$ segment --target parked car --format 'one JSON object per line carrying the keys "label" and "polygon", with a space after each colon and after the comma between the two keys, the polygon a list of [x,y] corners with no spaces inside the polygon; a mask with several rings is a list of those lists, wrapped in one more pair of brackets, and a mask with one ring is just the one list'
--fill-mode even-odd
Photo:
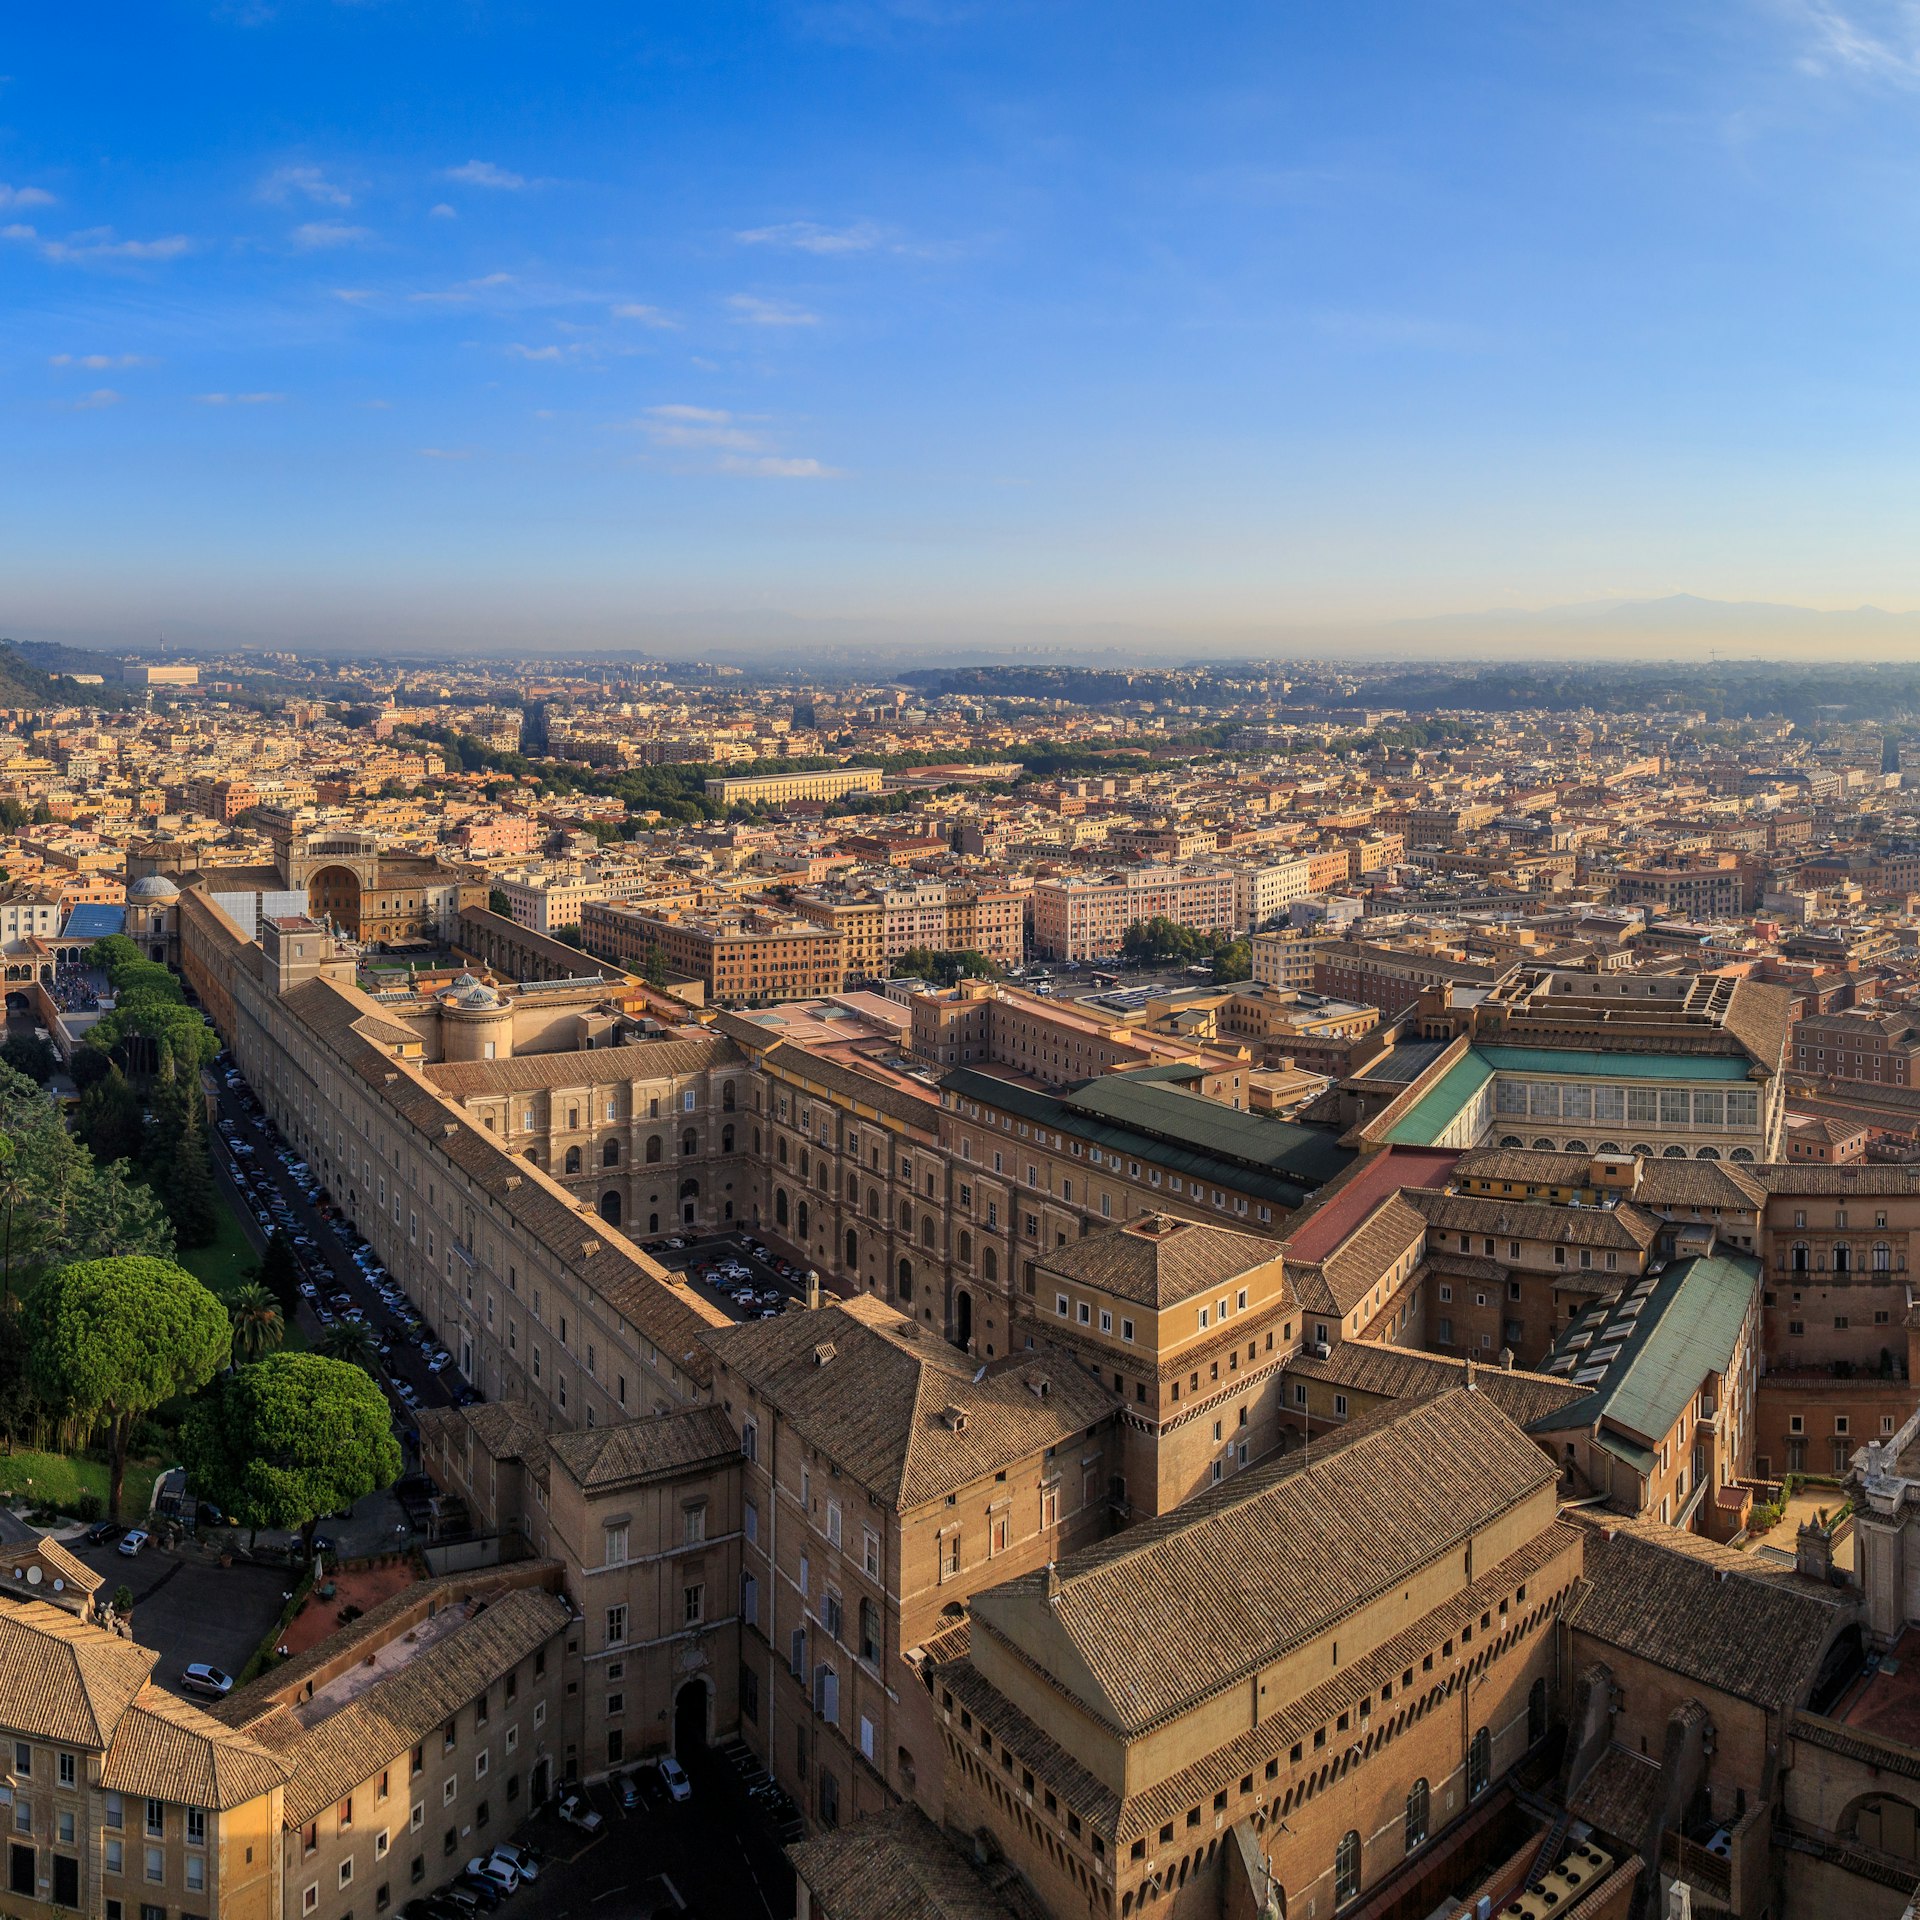
{"label": "parked car", "polygon": [[519,1872],[513,1864],[494,1855],[481,1855],[468,1860],[464,1878],[472,1879],[484,1878],[493,1881],[505,1895],[517,1892],[520,1882]]}
{"label": "parked car", "polygon": [[620,1804],[623,1810],[631,1811],[639,1806],[640,1800],[638,1783],[630,1772],[619,1777],[618,1790]]}
{"label": "parked car", "polygon": [[582,1795],[577,1793],[569,1795],[560,1802],[556,1812],[560,1818],[588,1833],[598,1832],[603,1824],[603,1817],[588,1804]]}
{"label": "parked car", "polygon": [[130,1557],[136,1556],[149,1542],[151,1536],[142,1529],[132,1529],[118,1543],[118,1553]]}
{"label": "parked car", "polygon": [[483,1907],[491,1911],[504,1904],[508,1892],[512,1891],[490,1875],[467,1872],[459,1876],[453,1884],[453,1891],[467,1893]]}
{"label": "parked car", "polygon": [[662,1754],[655,1763],[661,1784],[669,1799],[676,1803],[685,1803],[691,1799],[691,1783],[684,1769],[672,1754]]}
{"label": "parked car", "polygon": [[499,1843],[492,1850],[491,1859],[512,1866],[523,1881],[533,1881],[539,1877],[539,1855],[530,1847],[513,1843]]}
{"label": "parked car", "polygon": [[190,1663],[181,1673],[181,1685],[190,1692],[213,1698],[223,1698],[231,1692],[235,1683],[233,1678],[220,1669],[207,1663]]}
{"label": "parked car", "polygon": [[124,1537],[128,1530],[121,1524],[111,1521],[102,1521],[88,1530],[85,1536],[88,1543],[97,1546],[110,1544]]}

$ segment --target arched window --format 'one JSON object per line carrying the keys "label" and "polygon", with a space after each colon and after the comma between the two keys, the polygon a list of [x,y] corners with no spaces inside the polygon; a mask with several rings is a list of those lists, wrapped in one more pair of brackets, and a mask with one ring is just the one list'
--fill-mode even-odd
{"label": "arched window", "polygon": [[604,1167],[616,1167],[620,1161],[620,1142],[616,1139],[610,1138],[603,1144],[602,1155],[602,1163]]}
{"label": "arched window", "polygon": [[573,1146],[566,1149],[564,1168],[566,1174],[573,1175],[580,1173],[582,1169],[582,1154],[579,1146]]}
{"label": "arched window", "polygon": [[851,1204],[858,1206],[860,1191],[858,1175],[850,1170],[845,1177],[846,1197]]}
{"label": "arched window", "polygon": [[806,1147],[801,1147],[799,1154],[798,1167],[799,1177],[804,1181],[809,1179],[811,1170],[810,1153]]}
{"label": "arched window", "polygon": [[911,1261],[903,1257],[898,1261],[897,1276],[897,1296],[904,1300],[910,1300],[913,1295],[913,1279]]}
{"label": "arched window", "polygon": [[935,1244],[935,1219],[930,1215],[923,1217],[921,1224],[921,1242],[924,1247],[931,1250]]}
{"label": "arched window", "polygon": [[698,1153],[698,1135],[693,1129],[687,1129],[683,1134],[682,1138],[681,1149],[683,1156],[690,1157]]}
{"label": "arched window", "polygon": [[1682,1146],[1676,1145],[1669,1145],[1662,1150],[1662,1157],[1678,1159],[1687,1157],[1686,1149]]}
{"label": "arched window", "polygon": [[1604,1154],[1619,1154],[1622,1150],[1617,1142],[1603,1141],[1599,1145],[1597,1152]]}
{"label": "arched window", "polygon": [[1650,1144],[1644,1143],[1636,1143],[1630,1148],[1630,1152],[1637,1158],[1646,1159],[1653,1157],[1653,1151]]}
{"label": "arched window", "polygon": [[721,1136],[721,1151],[725,1154],[732,1154],[735,1149],[735,1131],[733,1125],[730,1123],[723,1126]]}
{"label": "arched window", "polygon": [[1487,1789],[1491,1776],[1491,1742],[1489,1729],[1483,1726],[1475,1732],[1471,1740],[1468,1761],[1468,1787],[1470,1799],[1477,1797]]}
{"label": "arched window", "polygon": [[700,1184],[697,1178],[688,1177],[681,1182],[679,1188],[679,1197],[683,1200],[699,1198]]}
{"label": "arched window", "polygon": [[850,1227],[845,1234],[845,1262],[850,1271],[858,1268],[858,1239],[855,1231]]}
{"label": "arched window", "polygon": [[732,1080],[723,1082],[721,1105],[723,1112],[732,1112],[736,1110],[736,1086]]}
{"label": "arched window", "polygon": [[1499,1142],[1500,1147],[1504,1149],[1519,1149],[1524,1147],[1524,1140],[1519,1136],[1510,1134],[1502,1137]]}
{"label": "arched window", "polygon": [[579,1125],[579,1111],[577,1107],[569,1107],[568,1112],[568,1119],[567,1123],[569,1130],[577,1129]]}
{"label": "arched window", "polygon": [[1698,1151],[1696,1158],[1702,1161],[1710,1161],[1717,1162],[1721,1158],[1719,1151],[1711,1146],[1703,1146]]}
{"label": "arched window", "polygon": [[1835,1245],[1833,1251],[1833,1270],[1838,1273],[1851,1271],[1851,1249],[1848,1243],[1840,1242]]}
{"label": "arched window", "polygon": [[1799,1274],[1809,1270],[1810,1262],[1809,1248],[1806,1243],[1796,1243],[1792,1250],[1792,1269]]}
{"label": "arched window", "polygon": [[1755,1157],[1751,1149],[1744,1147],[1735,1147],[1730,1154],[1730,1160],[1739,1163],[1752,1163]]}
{"label": "arched window", "polygon": [[622,1198],[618,1190],[609,1190],[602,1194],[599,1203],[599,1212],[604,1221],[611,1225],[620,1226],[622,1217]]}
{"label": "arched window", "polygon": [[524,1157],[532,1164],[536,1166],[541,1165],[539,1148],[530,1146],[525,1151]]}
{"label": "arched window", "polygon": [[1564,1152],[1587,1154],[1590,1150],[1584,1141],[1577,1139],[1570,1139],[1564,1143]]}
{"label": "arched window", "polygon": [[1428,1834],[1430,1817],[1430,1792],[1428,1780],[1423,1777],[1414,1782],[1407,1795],[1405,1811],[1405,1851],[1410,1854],[1425,1842]]}
{"label": "arched window", "polygon": [[776,1188],[774,1197],[775,1205],[775,1221],[777,1226],[783,1227],[787,1224],[789,1215],[789,1204],[787,1192],[784,1188]]}
{"label": "arched window", "polygon": [[1872,1252],[1872,1264],[1874,1272],[1888,1272],[1891,1268],[1891,1252],[1887,1243],[1875,1243]]}
{"label": "arched window", "polygon": [[866,1210],[869,1217],[877,1220],[880,1216],[880,1201],[877,1189],[869,1188],[867,1194]]}
{"label": "arched window", "polygon": [[1551,1152],[1556,1150],[1556,1144],[1552,1139],[1545,1137],[1539,1137],[1534,1140],[1533,1145],[1534,1150],[1538,1151]]}
{"label": "arched window", "polygon": [[1543,1677],[1535,1680],[1529,1692],[1527,1725],[1529,1745],[1535,1744],[1544,1737],[1547,1730],[1548,1718],[1547,1683]]}
{"label": "arched window", "polygon": [[[662,1139],[657,1133],[648,1136],[644,1151],[645,1164],[658,1164],[662,1158]],[[780,1143],[779,1160],[784,1164],[786,1158],[784,1138]]]}
{"label": "arched window", "polygon": [[970,1265],[972,1260],[972,1238],[969,1230],[962,1229],[958,1234],[957,1255],[959,1262],[963,1265]]}
{"label": "arched window", "polygon": [[1334,1895],[1337,1905],[1357,1898],[1361,1882],[1361,1845],[1358,1830],[1349,1830],[1342,1838],[1336,1851]]}
{"label": "arched window", "polygon": [[912,1223],[912,1210],[910,1202],[903,1200],[899,1204],[899,1226],[904,1231],[911,1231]]}
{"label": "arched window", "polygon": [[809,1230],[809,1213],[808,1204],[804,1199],[797,1203],[796,1217],[797,1236],[803,1241],[807,1238]]}
{"label": "arched window", "polygon": [[989,1282],[996,1282],[998,1277],[998,1260],[996,1247],[988,1246],[983,1250],[983,1278]]}

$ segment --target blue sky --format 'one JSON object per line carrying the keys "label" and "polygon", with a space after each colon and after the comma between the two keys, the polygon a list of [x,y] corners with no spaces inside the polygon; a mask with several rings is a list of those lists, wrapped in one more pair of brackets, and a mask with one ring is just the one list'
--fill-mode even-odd
{"label": "blue sky", "polygon": [[1915,343],[1920,324],[1920,7],[1858,0],[1328,3],[909,0],[514,5],[505,0],[154,0],[144,8],[28,8],[0,48],[0,632],[372,644],[640,645],[664,616],[776,613],[873,621],[905,638],[1117,622],[1173,636],[1673,592],[1822,604],[1920,605]]}

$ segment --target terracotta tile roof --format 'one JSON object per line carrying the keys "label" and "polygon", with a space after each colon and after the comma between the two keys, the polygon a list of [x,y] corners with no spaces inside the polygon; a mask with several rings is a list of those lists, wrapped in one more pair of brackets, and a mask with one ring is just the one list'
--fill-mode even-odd
{"label": "terracotta tile roof", "polygon": [[739,1457],[739,1439],[724,1411],[709,1405],[555,1435],[550,1442],[552,1457],[582,1488],[597,1490],[669,1477],[696,1467]]}
{"label": "terracotta tile roof", "polygon": [[1585,1585],[1565,1616],[1570,1629],[1708,1687],[1779,1710],[1805,1701],[1830,1642],[1857,1615],[1857,1597],[1698,1536],[1648,1522],[1609,1518],[1588,1541]]}
{"label": "terracotta tile roof", "polygon": [[1427,1220],[1406,1192],[1393,1194],[1369,1214],[1362,1224],[1320,1262],[1320,1270],[1333,1311],[1344,1315],[1360,1304],[1384,1281],[1390,1269],[1410,1252],[1426,1231]]}
{"label": "terracotta tile roof", "polygon": [[1274,1240],[1162,1214],[1146,1214],[1120,1227],[1096,1232],[1047,1254],[1037,1263],[1042,1272],[1085,1284],[1149,1307],[1162,1307],[1183,1301],[1281,1259],[1281,1246]]}
{"label": "terracotta tile roof", "polygon": [[6,1702],[7,1725],[18,1734],[96,1751],[104,1751],[117,1724],[147,1684],[158,1654],[46,1603],[34,1601],[0,1609],[0,1699]]}
{"label": "terracotta tile roof", "polygon": [[[285,1702],[294,1661],[274,1672],[270,1688],[259,1682],[224,1703],[221,1717],[237,1720],[244,1732],[279,1755],[290,1770],[284,1805],[285,1825],[299,1827],[389,1765],[569,1624],[573,1616],[563,1599],[540,1588],[521,1587],[496,1596],[431,1645],[329,1711],[315,1711],[317,1702]],[[337,1663],[345,1643],[387,1644],[378,1609],[300,1658],[309,1670]],[[418,1602],[418,1587],[395,1598]]]}
{"label": "terracotta tile roof", "polygon": [[[52,1592],[56,1586],[75,1601],[84,1601],[106,1583],[103,1578],[50,1536],[38,1536],[15,1547],[0,1549],[0,1598],[43,1600],[62,1605]],[[39,1568],[38,1577],[30,1576],[30,1568]]]}
{"label": "terracotta tile roof", "polygon": [[784,1041],[768,1050],[759,1063],[764,1070],[830,1095],[838,1094],[852,1102],[924,1129],[937,1125],[940,1098],[934,1089],[900,1075],[864,1070],[859,1065],[830,1059],[818,1053]]}
{"label": "terracotta tile roof", "polygon": [[1556,1521],[1469,1585],[1326,1680],[1291,1699],[1239,1737],[1125,1799],[1085,1768],[980,1674],[963,1651],[936,1666],[934,1685],[952,1692],[957,1705],[964,1705],[1089,1824],[1113,1835],[1121,1845],[1155,1830],[1239,1780],[1331,1724],[1358,1699],[1368,1699],[1474,1620],[1500,1597],[1558,1567],[1570,1585],[1577,1577],[1581,1530]]}
{"label": "terracotta tile roof", "polygon": [[425,1078],[452,1098],[464,1100],[489,1094],[571,1088],[691,1075],[714,1068],[740,1064],[745,1056],[725,1037],[705,1035],[644,1042],[635,1045],[521,1055],[488,1061],[434,1063],[424,1068]]}
{"label": "terracotta tile roof", "polygon": [[1902,1197],[1920,1194],[1920,1165],[1866,1165],[1837,1167],[1788,1163],[1765,1165],[1754,1170],[1771,1194],[1819,1196],[1849,1195]]}
{"label": "terracotta tile roof", "polygon": [[[1426,1400],[1462,1387],[1468,1378],[1469,1361],[1368,1341],[1345,1341],[1335,1344],[1325,1361],[1303,1351],[1288,1363],[1287,1374],[1323,1381],[1359,1393],[1385,1396],[1397,1400]],[[1482,1364],[1473,1366],[1474,1390],[1483,1394],[1519,1426],[1585,1396],[1586,1390],[1561,1377]]]}
{"label": "terracotta tile roof", "polygon": [[1569,1207],[1505,1196],[1483,1195],[1433,1195],[1424,1193],[1408,1196],[1437,1231],[1533,1240],[1569,1246],[1643,1253],[1657,1239],[1662,1223],[1659,1217],[1627,1201],[1611,1207]]}
{"label": "terracotta tile roof", "polygon": [[1607,1748],[1568,1803],[1569,1811],[1617,1838],[1637,1845],[1645,1835],[1662,1778],[1661,1763],[1615,1744]]}
{"label": "terracotta tile roof", "polygon": [[1123,1732],[1138,1732],[1234,1684],[1322,1631],[1556,1479],[1553,1464],[1486,1396],[1461,1391],[1350,1423],[1333,1447],[1282,1456],[1058,1564],[975,1596],[975,1633],[991,1632],[1100,1719]]}
{"label": "terracotta tile roof", "polygon": [[287,1783],[291,1769],[284,1757],[158,1687],[149,1684],[118,1724],[102,1764],[101,1785],[108,1790],[219,1810],[235,1808]]}
{"label": "terracotta tile roof", "polygon": [[867,1816],[843,1828],[800,1842],[788,1850],[795,1872],[812,1895],[812,1911],[825,1920],[1044,1920],[1044,1913],[1014,1874],[1004,1871],[992,1877],[912,1804],[901,1804]]}
{"label": "terracotta tile roof", "polygon": [[865,1487],[901,1509],[923,1504],[1095,1426],[1118,1405],[1108,1390],[1066,1358],[1028,1352],[982,1366],[872,1296],[857,1296],[822,1309],[744,1324],[714,1337],[719,1361],[775,1406],[794,1429]]}

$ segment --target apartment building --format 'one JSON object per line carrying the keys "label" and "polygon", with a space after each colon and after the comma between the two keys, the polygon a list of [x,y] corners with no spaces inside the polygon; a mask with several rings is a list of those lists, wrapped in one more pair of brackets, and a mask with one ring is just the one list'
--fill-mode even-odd
{"label": "apartment building", "polygon": [[578,1674],[578,1626],[559,1592],[560,1566],[538,1561],[413,1585],[222,1702],[218,1715],[229,1734],[273,1755],[288,1770],[275,1832],[262,1853],[280,1881],[279,1913],[325,1920],[385,1913],[453,1878],[492,1835],[503,1838],[575,1768],[561,1734],[570,1681]]}
{"label": "apartment building", "polygon": [[[1231,870],[1234,887],[1233,924],[1240,929],[1260,929],[1315,890],[1311,877],[1312,862],[1298,857],[1259,865],[1236,866]],[[1341,878],[1346,878],[1343,854]]]}
{"label": "apartment building", "polygon": [[802,917],[753,906],[728,911],[652,910],[601,902],[583,908],[580,937],[589,948],[639,972],[657,959],[669,976],[699,980],[710,1002],[725,1005],[802,998],[841,991],[846,979],[840,935]]}
{"label": "apartment building", "polygon": [[1234,876],[1222,870],[1193,871],[1166,866],[1127,869],[1097,877],[1058,877],[1038,880],[1032,890],[1033,948],[1041,958],[1063,961],[1118,956],[1129,926],[1161,916],[1201,931],[1228,930],[1234,923]]}
{"label": "apartment building", "polygon": [[746,1325],[717,1338],[717,1390],[730,1402],[743,1464],[740,1731],[817,1824],[830,1828],[906,1798],[940,1812],[940,1733],[917,1667],[978,1589],[1048,1562],[1109,1531],[1115,1400],[1093,1379],[1055,1357],[1014,1354],[984,1368],[882,1301],[858,1297],[822,1311]]}
{"label": "apartment building", "polygon": [[1613,873],[1614,899],[1618,904],[1643,906],[1659,912],[1703,921],[1728,919],[1751,913],[1757,907],[1765,876],[1763,863],[1735,852],[1698,851],[1667,860],[1623,865]]}
{"label": "apartment building", "polygon": [[883,778],[879,768],[845,768],[833,770],[753,776],[715,776],[704,781],[706,795],[724,806],[774,806],[797,800],[833,800],[855,792],[880,792]]}
{"label": "apartment building", "polygon": [[281,1751],[161,1690],[152,1679],[160,1655],[61,1606],[8,1596],[0,1602],[0,1670],[16,1678],[0,1704],[0,1737],[6,1741],[7,1910],[29,1920],[83,1912],[112,1920],[195,1914],[219,1920],[278,1920],[283,1911],[280,1852],[284,1795],[296,1767]]}
{"label": "apartment building", "polygon": [[1809,1015],[1794,1024],[1791,1035],[1792,1063],[1800,1073],[1841,1082],[1898,1087],[1920,1087],[1920,1024],[1906,1011],[1886,1011],[1875,1008],[1854,1008],[1835,1013]]}

